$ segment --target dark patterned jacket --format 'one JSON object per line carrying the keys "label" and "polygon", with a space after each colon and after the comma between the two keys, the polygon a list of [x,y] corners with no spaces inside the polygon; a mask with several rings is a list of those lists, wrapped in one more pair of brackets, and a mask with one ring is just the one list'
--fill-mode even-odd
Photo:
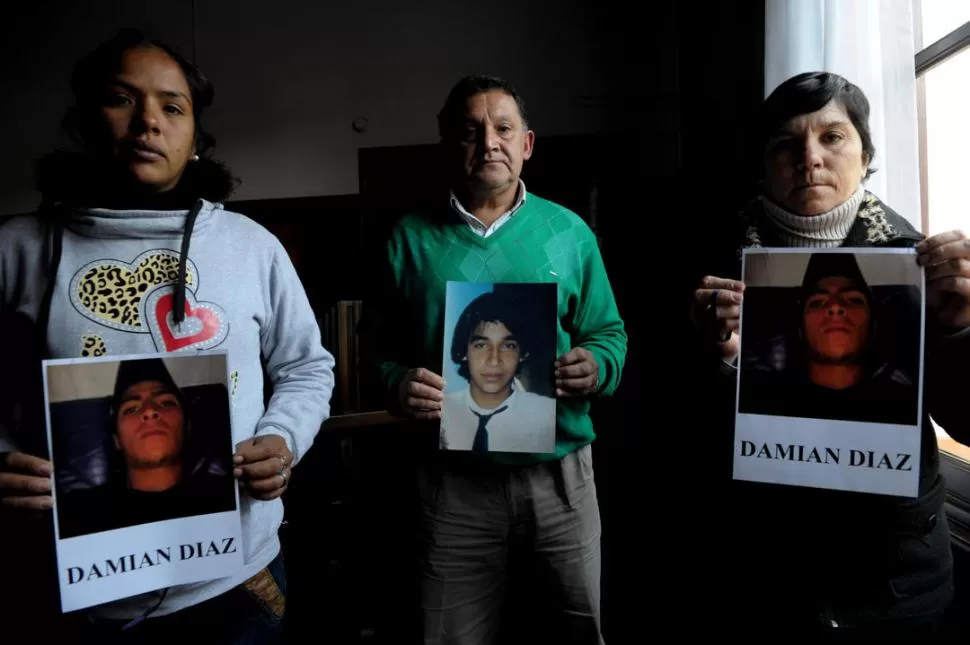
{"label": "dark patterned jacket", "polygon": [[[944,483],[939,474],[939,453],[930,416],[956,440],[970,443],[970,417],[959,404],[970,388],[970,335],[940,329],[927,317],[920,484],[919,499],[731,481],[736,373],[711,354],[698,355],[706,375],[697,381],[717,410],[703,415],[714,457],[705,465],[712,490],[727,491],[719,499],[731,516],[720,546],[728,551],[711,566],[731,584],[722,605],[728,610],[727,620],[737,625],[752,624],[751,620],[797,629],[841,629],[886,621],[917,622],[938,617],[952,598],[952,559],[944,507]],[[924,236],[872,194],[867,193],[843,247],[914,247]],[[732,260],[712,269],[711,274],[740,280],[742,248],[779,246],[758,199],[742,211],[739,241]]]}

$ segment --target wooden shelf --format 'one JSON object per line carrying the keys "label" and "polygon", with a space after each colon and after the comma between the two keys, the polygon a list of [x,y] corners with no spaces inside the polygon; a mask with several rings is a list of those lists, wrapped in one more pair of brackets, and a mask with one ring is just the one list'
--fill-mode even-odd
{"label": "wooden shelf", "polygon": [[938,436],[937,441],[940,450],[970,463],[970,447],[963,445],[952,439]]}
{"label": "wooden shelf", "polygon": [[323,430],[330,431],[390,424],[405,422],[405,419],[391,415],[388,411],[373,411],[368,412],[338,415],[332,416],[324,422]]}

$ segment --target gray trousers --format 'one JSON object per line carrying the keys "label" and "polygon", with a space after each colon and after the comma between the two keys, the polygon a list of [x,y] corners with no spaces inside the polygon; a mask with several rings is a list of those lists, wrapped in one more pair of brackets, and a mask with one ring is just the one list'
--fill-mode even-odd
{"label": "gray trousers", "polygon": [[500,620],[508,588],[510,552],[523,553],[535,591],[525,597],[517,612],[533,618],[544,641],[565,645],[602,645],[600,626],[601,525],[593,473],[591,449],[588,445],[560,460],[526,467],[505,467],[473,462],[444,453],[434,465],[422,469],[419,480],[423,509],[424,549],[421,588],[425,645],[491,645],[500,639]]}

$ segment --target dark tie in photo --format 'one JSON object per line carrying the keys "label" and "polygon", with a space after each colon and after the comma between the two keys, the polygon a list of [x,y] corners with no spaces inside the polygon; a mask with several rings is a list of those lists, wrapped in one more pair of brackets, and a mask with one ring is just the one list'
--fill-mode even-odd
{"label": "dark tie in photo", "polygon": [[488,452],[488,435],[486,427],[489,420],[497,414],[506,410],[508,406],[504,406],[488,414],[479,414],[478,412],[472,411],[479,419],[478,426],[474,440],[472,450],[474,452]]}

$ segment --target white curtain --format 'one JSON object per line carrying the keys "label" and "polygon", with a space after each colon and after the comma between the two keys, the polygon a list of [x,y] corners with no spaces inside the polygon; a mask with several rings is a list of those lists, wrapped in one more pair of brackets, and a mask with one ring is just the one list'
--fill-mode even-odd
{"label": "white curtain", "polygon": [[914,31],[912,0],[766,0],[765,41],[765,97],[786,79],[804,71],[829,71],[843,76],[861,88],[871,104],[870,124],[876,151],[873,166],[877,171],[868,181],[867,187],[917,228],[921,229]]}

